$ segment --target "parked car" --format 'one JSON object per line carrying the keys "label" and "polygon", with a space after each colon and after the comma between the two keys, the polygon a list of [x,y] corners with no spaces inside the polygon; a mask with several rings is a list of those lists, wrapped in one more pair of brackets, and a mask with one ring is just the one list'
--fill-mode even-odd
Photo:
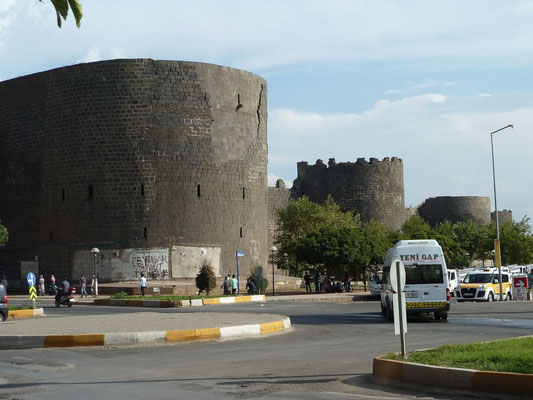
{"label": "parked car", "polygon": [[8,317],[8,301],[6,292],[6,288],[2,285],[0,283],[0,323],[7,319]]}

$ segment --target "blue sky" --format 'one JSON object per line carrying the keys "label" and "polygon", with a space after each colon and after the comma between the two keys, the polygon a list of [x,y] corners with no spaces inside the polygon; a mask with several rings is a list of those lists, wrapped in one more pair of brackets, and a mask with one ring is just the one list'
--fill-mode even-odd
{"label": "blue sky", "polygon": [[238,0],[188,1],[82,0],[84,15],[81,29],[76,29],[71,15],[60,30],[56,25],[54,11],[48,0],[0,0],[0,80],[72,64],[116,58],[149,58],[208,62],[249,70],[265,78],[268,84],[269,181],[272,185],[279,176],[290,185],[296,177],[296,162],[334,158],[339,162],[374,157],[398,157],[403,158],[406,206],[416,206],[430,196],[489,196],[493,205],[490,132],[512,123],[516,127],[494,135],[498,200],[498,209],[511,209],[515,219],[533,215],[533,20],[533,1],[340,1],[278,1]]}

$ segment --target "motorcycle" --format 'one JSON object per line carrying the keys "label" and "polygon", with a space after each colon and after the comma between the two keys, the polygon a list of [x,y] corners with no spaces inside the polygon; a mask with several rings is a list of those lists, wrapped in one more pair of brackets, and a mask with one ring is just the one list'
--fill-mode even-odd
{"label": "motorcycle", "polygon": [[72,304],[75,302],[73,294],[76,292],[76,288],[74,286],[70,286],[67,292],[68,293],[64,293],[62,289],[59,289],[57,294],[55,298],[55,306],[58,307],[61,305],[67,305],[68,307],[72,307]]}

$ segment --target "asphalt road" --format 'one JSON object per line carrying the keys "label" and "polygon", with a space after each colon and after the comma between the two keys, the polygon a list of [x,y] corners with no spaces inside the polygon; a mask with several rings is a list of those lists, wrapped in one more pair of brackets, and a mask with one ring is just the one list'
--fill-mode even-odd
{"label": "asphalt road", "polygon": [[[110,399],[132,398],[173,399],[388,399],[421,398],[453,399],[472,398],[449,392],[437,394],[413,389],[402,389],[380,386],[369,381],[374,356],[391,351],[399,351],[399,337],[394,336],[392,324],[385,322],[379,312],[379,302],[365,303],[274,303],[175,309],[153,309],[154,312],[249,312],[282,314],[291,317],[293,328],[291,332],[258,338],[221,342],[186,343],[149,347],[44,349],[0,351],[0,398],[33,399],[55,399],[68,397]],[[408,350],[433,347],[441,344],[472,342],[531,334],[533,327],[532,302],[506,302],[502,303],[454,303],[448,321],[435,321],[429,318],[409,318],[406,340]],[[45,306],[47,315],[59,319],[64,315],[87,315],[87,323],[102,314],[133,313],[141,310],[136,308],[88,306],[78,304],[70,309]]]}

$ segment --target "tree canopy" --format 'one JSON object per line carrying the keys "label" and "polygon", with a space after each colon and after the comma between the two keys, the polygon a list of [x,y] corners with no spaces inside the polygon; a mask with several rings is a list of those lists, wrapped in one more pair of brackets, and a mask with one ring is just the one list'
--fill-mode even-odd
{"label": "tree canopy", "polygon": [[1,219],[0,221],[0,247],[5,246],[8,240],[8,231],[6,227],[1,224]]}
{"label": "tree canopy", "polygon": [[[330,196],[324,204],[313,203],[306,196],[295,200],[290,200],[287,208],[277,208],[278,222],[278,230],[274,240],[278,250],[277,262],[281,266],[299,272],[305,269],[327,269],[328,275],[340,275],[346,272],[353,276],[364,275],[370,266],[379,266],[383,264],[387,249],[393,246],[398,240],[419,239],[436,239],[443,249],[448,268],[465,268],[471,266],[473,261],[492,259],[493,240],[496,236],[494,223],[481,227],[470,221],[453,223],[446,221],[433,228],[420,216],[414,215],[405,222],[399,231],[392,230],[375,221],[361,222],[359,216],[349,212],[342,212]],[[525,264],[533,262],[533,236],[528,217],[518,222],[507,221],[501,225],[502,260],[503,264]]]}

